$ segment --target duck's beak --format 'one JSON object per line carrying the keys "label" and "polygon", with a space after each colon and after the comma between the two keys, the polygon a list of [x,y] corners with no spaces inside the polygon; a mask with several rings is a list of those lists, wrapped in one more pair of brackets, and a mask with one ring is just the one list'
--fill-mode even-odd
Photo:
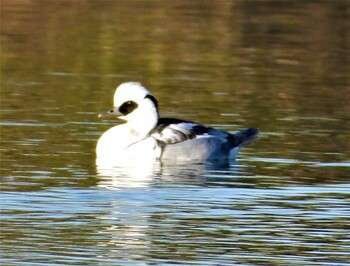
{"label": "duck's beak", "polygon": [[98,116],[99,117],[112,116],[116,116],[118,117],[122,115],[119,111],[117,107],[114,107],[104,112],[99,113]]}

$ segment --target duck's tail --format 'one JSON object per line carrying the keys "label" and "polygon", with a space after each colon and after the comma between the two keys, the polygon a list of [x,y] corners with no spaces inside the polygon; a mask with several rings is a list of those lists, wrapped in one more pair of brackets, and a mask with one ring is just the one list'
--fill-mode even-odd
{"label": "duck's tail", "polygon": [[233,147],[239,147],[252,143],[257,137],[259,133],[259,130],[256,128],[251,127],[232,134],[233,138]]}

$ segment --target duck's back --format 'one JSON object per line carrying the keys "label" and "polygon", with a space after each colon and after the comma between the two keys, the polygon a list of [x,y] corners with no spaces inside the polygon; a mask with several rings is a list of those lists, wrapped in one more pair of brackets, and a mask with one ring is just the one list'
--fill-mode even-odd
{"label": "duck's back", "polygon": [[207,135],[209,136],[202,136],[174,144],[169,144],[164,147],[162,156],[162,160],[167,161],[171,161],[180,162],[184,161],[201,162],[210,161],[225,160],[229,158],[230,154],[230,150],[227,145],[224,145],[223,141],[219,138],[213,136]]}

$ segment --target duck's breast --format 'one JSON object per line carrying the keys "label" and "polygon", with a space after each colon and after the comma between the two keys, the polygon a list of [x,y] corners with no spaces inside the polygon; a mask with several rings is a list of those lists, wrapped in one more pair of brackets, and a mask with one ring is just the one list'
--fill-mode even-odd
{"label": "duck's breast", "polygon": [[160,149],[156,141],[152,138],[141,139],[141,141],[139,136],[133,136],[128,128],[123,125],[119,125],[112,128],[106,131],[100,138],[97,144],[96,149],[97,162],[105,162],[112,163],[116,162],[118,163],[126,160],[133,159],[141,159],[156,158],[160,156]]}

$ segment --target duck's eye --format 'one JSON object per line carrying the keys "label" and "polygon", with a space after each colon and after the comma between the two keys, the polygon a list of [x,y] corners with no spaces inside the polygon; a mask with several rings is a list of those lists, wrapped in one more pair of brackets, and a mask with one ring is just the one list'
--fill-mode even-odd
{"label": "duck's eye", "polygon": [[124,115],[126,115],[130,113],[138,107],[138,104],[136,102],[132,101],[126,101],[128,102],[124,102],[119,108],[119,112],[123,114]]}

